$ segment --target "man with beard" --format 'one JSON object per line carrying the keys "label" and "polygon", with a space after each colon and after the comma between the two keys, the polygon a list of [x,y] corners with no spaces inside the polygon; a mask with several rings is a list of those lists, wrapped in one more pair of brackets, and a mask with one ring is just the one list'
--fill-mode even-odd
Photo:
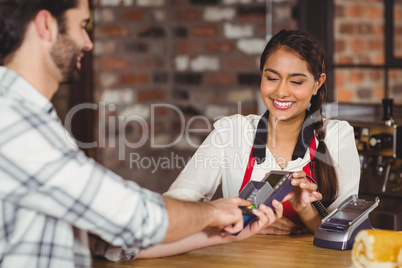
{"label": "man with beard", "polygon": [[[225,236],[225,234],[239,232],[243,226],[240,206],[249,206],[250,202],[237,198],[222,199],[209,203],[186,202],[168,198],[142,188],[130,181],[126,181],[85,156],[76,146],[72,145],[50,102],[60,83],[77,78],[84,52],[92,49],[93,45],[86,31],[90,14],[87,0],[0,0],[0,72],[0,267],[91,267],[90,250],[111,260],[132,259],[142,250],[162,242],[162,247],[157,246],[141,252],[144,257],[173,254],[191,249],[185,246],[190,241],[192,248],[242,239],[257,232],[266,225],[281,217],[282,205],[278,202],[273,202],[277,214],[263,205],[254,213],[261,219],[243,230],[239,236]],[[190,234],[199,240],[188,240]]]}

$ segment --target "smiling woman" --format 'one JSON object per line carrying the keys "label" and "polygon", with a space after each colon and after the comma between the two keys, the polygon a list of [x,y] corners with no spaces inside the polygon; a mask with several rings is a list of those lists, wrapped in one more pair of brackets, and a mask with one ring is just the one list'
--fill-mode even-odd
{"label": "smiling woman", "polygon": [[[327,95],[324,50],[320,40],[306,32],[295,30],[288,31],[284,30],[273,36],[266,46],[260,58],[261,81],[260,86],[262,100],[268,110],[262,115],[236,115],[218,120],[214,125],[215,129],[207,138],[165,195],[190,200],[210,200],[221,182],[224,198],[237,196],[242,185],[251,180],[259,181],[271,170],[293,171],[295,189],[287,198],[289,202],[284,203],[284,217],[275,224],[266,229],[263,233],[283,234],[302,233],[308,230],[313,233],[322,218],[311,204],[315,196],[311,191],[311,183],[305,176],[310,176],[317,182],[323,203],[327,209],[332,210],[351,194],[357,194],[360,176],[359,160],[354,139],[353,129],[347,122],[324,119],[321,112]],[[201,158],[208,159],[218,157],[227,159],[225,166],[216,167],[199,165]],[[237,159],[245,159],[239,167]]]}
{"label": "smiling woman", "polygon": [[263,68],[261,83],[261,93],[263,101],[268,109],[273,113],[275,113],[275,117],[283,121],[299,120],[293,117],[299,117],[303,120],[305,115],[305,111],[310,101],[312,96],[317,94],[318,89],[321,87],[325,80],[325,73],[321,74],[319,79],[315,80],[313,76],[309,71],[306,61],[302,60],[298,55],[284,48],[278,47],[275,51],[271,52],[267,59]]}

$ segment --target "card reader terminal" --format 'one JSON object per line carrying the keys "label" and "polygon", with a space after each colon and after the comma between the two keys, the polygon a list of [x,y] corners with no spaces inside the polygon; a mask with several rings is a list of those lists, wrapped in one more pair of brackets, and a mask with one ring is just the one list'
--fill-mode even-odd
{"label": "card reader terminal", "polygon": [[320,247],[344,250],[351,249],[353,245],[355,237],[359,230],[368,229],[373,229],[368,217],[370,212],[374,210],[378,205],[380,200],[379,200],[378,196],[375,201],[367,201],[363,199],[358,199],[357,195],[352,195],[339,205],[340,206],[322,219],[321,224],[316,231],[313,244]]}
{"label": "card reader terminal", "polygon": [[244,227],[253,221],[258,218],[252,212],[252,208],[258,208],[261,203],[272,208],[273,210],[272,201],[275,199],[280,202],[293,188],[290,179],[292,172],[284,171],[271,171],[260,181],[249,181],[240,193],[239,197],[253,202],[253,205],[246,208],[244,207],[242,208],[243,214]]}

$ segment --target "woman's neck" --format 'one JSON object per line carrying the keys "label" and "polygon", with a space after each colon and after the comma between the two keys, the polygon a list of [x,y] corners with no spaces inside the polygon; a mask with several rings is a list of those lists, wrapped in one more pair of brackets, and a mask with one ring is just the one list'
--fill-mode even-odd
{"label": "woman's neck", "polygon": [[[298,137],[304,121],[305,116],[303,115],[290,121],[286,121],[276,120],[270,113],[268,120],[268,141],[273,139],[280,143],[284,142],[286,143],[290,142],[293,143],[297,142]],[[271,144],[273,143],[268,143]]]}
{"label": "woman's neck", "polygon": [[288,162],[291,161],[294,149],[297,143],[298,137],[304,121],[304,116],[290,121],[279,121],[274,118],[270,115],[268,119],[268,124],[267,145],[271,152],[275,158],[279,166],[283,169],[286,167]]}

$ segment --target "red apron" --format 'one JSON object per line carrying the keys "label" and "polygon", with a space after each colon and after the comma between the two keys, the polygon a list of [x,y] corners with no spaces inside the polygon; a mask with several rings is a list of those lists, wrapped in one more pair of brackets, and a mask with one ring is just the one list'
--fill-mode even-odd
{"label": "red apron", "polygon": [[[304,226],[304,224],[299,217],[297,213],[292,207],[288,201],[287,201],[283,203],[283,217],[287,218],[299,226]],[[310,150],[310,160],[311,160],[307,165],[303,167],[303,171],[307,174],[306,175],[310,176],[316,181],[317,181],[314,176],[314,172],[312,172],[314,169],[314,163],[313,159],[315,155],[316,151],[316,144],[314,136],[313,136],[311,140],[309,148]],[[240,192],[250,180],[256,159],[257,158],[253,157],[252,158],[253,148],[251,148],[249,159],[241,187],[239,191]],[[312,167],[311,165],[310,167],[311,163],[312,161]],[[308,178],[307,179],[310,181]]]}

